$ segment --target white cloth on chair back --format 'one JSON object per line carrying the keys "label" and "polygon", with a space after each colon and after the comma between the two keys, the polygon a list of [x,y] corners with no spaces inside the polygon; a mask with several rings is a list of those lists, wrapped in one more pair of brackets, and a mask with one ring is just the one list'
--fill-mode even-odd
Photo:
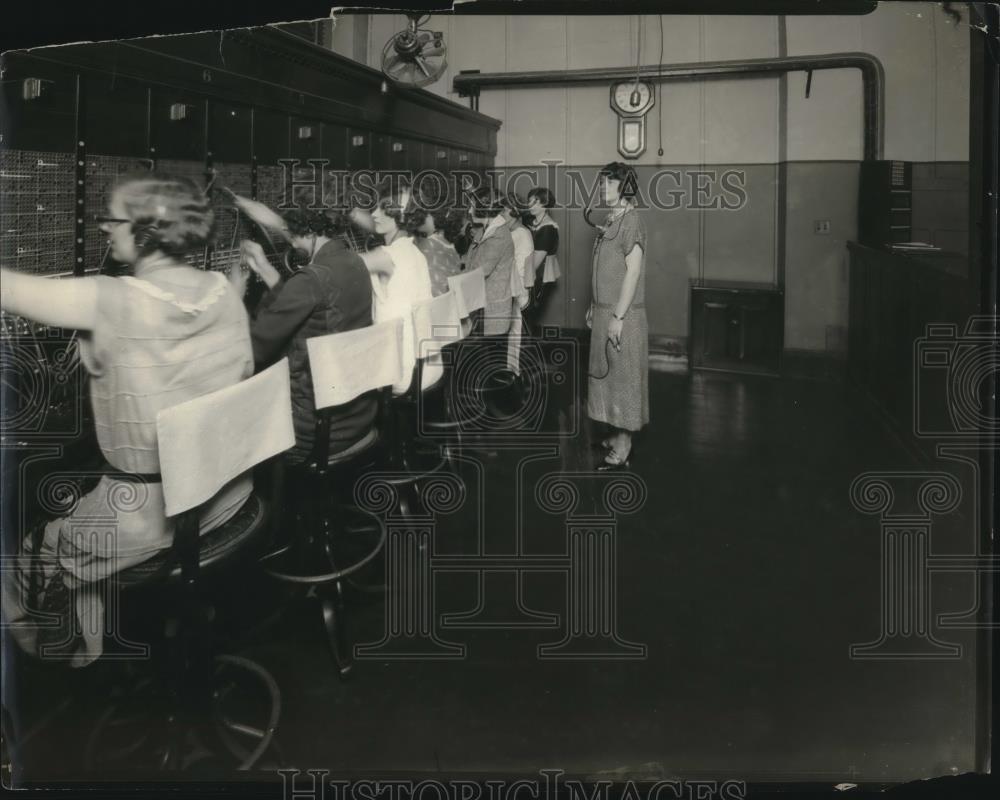
{"label": "white cloth on chair back", "polygon": [[403,324],[411,324],[410,319],[395,318],[385,322],[351,331],[309,338],[306,342],[309,358],[316,408],[320,409],[344,404],[369,391],[400,383],[403,379]]}
{"label": "white cloth on chair back", "polygon": [[157,412],[156,423],[161,477],[167,516],[174,516],[194,508],[209,500],[227,483],[259,463],[293,447],[295,442],[291,408],[289,366],[286,358],[247,380]]}
{"label": "white cloth on chair back", "polygon": [[441,379],[444,370],[441,348],[462,338],[462,329],[456,293],[451,290],[437,297],[414,306],[413,313],[414,334],[418,358],[424,361],[422,389],[427,389]]}
{"label": "white cloth on chair back", "polygon": [[486,297],[485,278],[481,269],[470,270],[448,278],[449,288],[456,296],[458,312],[461,318],[467,318],[472,312],[484,308],[486,303]]}

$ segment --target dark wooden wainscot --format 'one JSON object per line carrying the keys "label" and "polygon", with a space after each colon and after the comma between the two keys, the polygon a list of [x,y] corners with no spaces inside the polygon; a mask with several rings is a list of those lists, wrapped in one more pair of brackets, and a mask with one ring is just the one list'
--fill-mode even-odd
{"label": "dark wooden wainscot", "polygon": [[912,254],[872,248],[851,242],[848,246],[850,257],[849,339],[849,374],[852,382],[870,396],[905,443],[926,454],[932,452],[935,442],[968,426],[976,411],[963,405],[975,404],[975,389],[970,393],[959,385],[969,377],[967,367],[975,363],[978,334],[967,259],[959,254],[943,252]]}

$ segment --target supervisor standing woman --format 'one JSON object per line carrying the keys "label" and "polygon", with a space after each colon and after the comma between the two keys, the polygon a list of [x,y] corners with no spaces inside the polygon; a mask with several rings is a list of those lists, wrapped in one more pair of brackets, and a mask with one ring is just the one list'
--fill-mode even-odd
{"label": "supervisor standing woman", "polygon": [[632,449],[632,435],[649,422],[648,376],[648,330],[644,302],[646,231],[633,202],[638,183],[633,168],[620,162],[613,162],[602,168],[599,178],[603,199],[611,209],[594,245],[592,279],[592,303],[586,319],[592,331],[589,368],[588,417],[611,427],[611,435],[602,442],[608,453],[596,468],[601,471],[627,469]]}

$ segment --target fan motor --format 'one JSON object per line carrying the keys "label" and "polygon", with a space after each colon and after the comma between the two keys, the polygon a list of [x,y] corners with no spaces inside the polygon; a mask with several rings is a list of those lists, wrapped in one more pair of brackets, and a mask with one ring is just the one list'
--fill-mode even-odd
{"label": "fan motor", "polygon": [[421,46],[417,36],[412,32],[408,30],[401,32],[395,37],[394,48],[397,53],[402,56],[413,56],[420,52]]}

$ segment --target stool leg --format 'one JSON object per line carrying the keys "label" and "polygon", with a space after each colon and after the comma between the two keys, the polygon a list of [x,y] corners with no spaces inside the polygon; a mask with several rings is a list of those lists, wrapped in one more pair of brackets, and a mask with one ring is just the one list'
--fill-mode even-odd
{"label": "stool leg", "polygon": [[353,666],[353,659],[349,640],[346,629],[346,617],[344,609],[342,582],[338,580],[319,587],[317,591],[317,597],[320,607],[329,645],[337,666],[339,677],[345,679],[350,676]]}

